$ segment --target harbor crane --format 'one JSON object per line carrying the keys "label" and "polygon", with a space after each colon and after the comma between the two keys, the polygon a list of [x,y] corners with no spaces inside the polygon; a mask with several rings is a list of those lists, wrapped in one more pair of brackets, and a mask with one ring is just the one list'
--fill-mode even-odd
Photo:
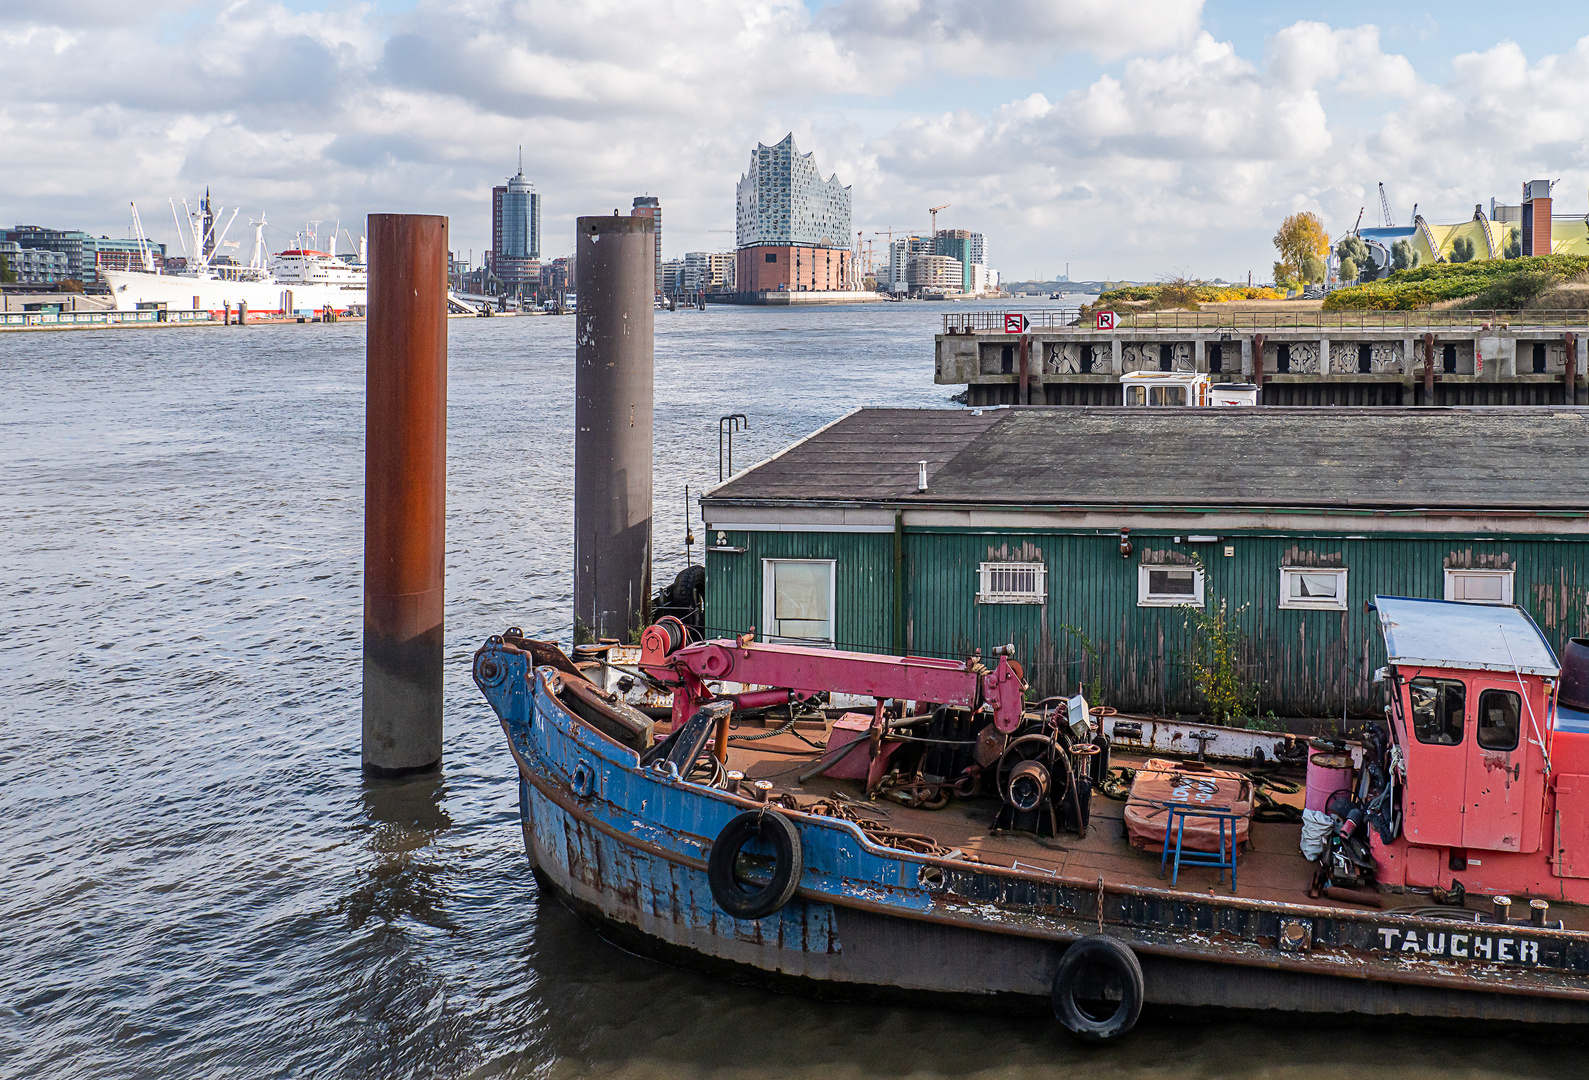
{"label": "harbor crane", "polygon": [[936,223],[936,214],[940,211],[948,208],[951,204],[944,204],[928,209],[931,216],[931,236],[935,238],[937,234]]}
{"label": "harbor crane", "polygon": [[1387,227],[1395,226],[1388,203],[1383,182],[1378,183],[1378,189],[1384,225]]}

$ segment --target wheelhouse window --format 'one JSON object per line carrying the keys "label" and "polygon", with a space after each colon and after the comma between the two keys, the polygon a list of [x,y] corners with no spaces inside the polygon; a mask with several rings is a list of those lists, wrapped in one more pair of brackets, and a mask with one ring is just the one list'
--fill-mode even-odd
{"label": "wheelhouse window", "polygon": [[1346,608],[1347,569],[1282,568],[1280,572],[1280,608],[1342,610]]}
{"label": "wheelhouse window", "polygon": [[1501,751],[1514,750],[1518,747],[1521,727],[1521,698],[1516,692],[1498,689],[1487,689],[1481,692],[1478,708],[1477,741],[1481,748]]}
{"label": "wheelhouse window", "polygon": [[770,560],[763,560],[763,636],[768,641],[789,643],[834,644],[835,564],[833,560]]}
{"label": "wheelhouse window", "polygon": [[1465,705],[1465,685],[1462,681],[1418,676],[1409,682],[1414,737],[1421,743],[1437,745],[1458,745],[1462,742]]}
{"label": "wheelhouse window", "polygon": [[1204,571],[1196,567],[1140,565],[1139,570],[1139,587],[1138,606],[1202,606],[1204,602]]}
{"label": "wheelhouse window", "polygon": [[1444,591],[1446,600],[1509,605],[1513,603],[1514,571],[1493,569],[1471,570],[1446,569],[1444,573]]}
{"label": "wheelhouse window", "polygon": [[978,602],[986,604],[1042,604],[1047,600],[1046,567],[1043,563],[1007,563],[985,562],[980,564]]}

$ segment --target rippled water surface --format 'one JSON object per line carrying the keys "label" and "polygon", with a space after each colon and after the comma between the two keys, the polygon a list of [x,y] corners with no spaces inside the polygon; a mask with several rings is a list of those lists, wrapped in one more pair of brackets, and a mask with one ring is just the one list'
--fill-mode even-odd
{"label": "rippled water surface", "polygon": [[[455,320],[450,337],[446,765],[438,778],[368,783],[359,775],[363,378],[362,324],[0,334],[0,1074],[63,1077],[643,1076],[714,1077],[1030,1076],[1307,1078],[1583,1076],[1581,1050],[1535,1039],[1153,1023],[1110,1051],[1082,1052],[1044,1020],[820,1003],[722,984],[620,953],[538,892],[521,851],[512,765],[494,718],[469,681],[468,655],[484,637],[514,622],[540,635],[567,638],[570,600],[572,319]],[[725,309],[657,314],[657,578],[681,567],[685,489],[717,480],[717,416],[738,410],[752,419],[735,458],[748,464],[859,404],[948,406],[949,388],[932,385],[931,337],[942,307],[917,304],[813,311]]]}

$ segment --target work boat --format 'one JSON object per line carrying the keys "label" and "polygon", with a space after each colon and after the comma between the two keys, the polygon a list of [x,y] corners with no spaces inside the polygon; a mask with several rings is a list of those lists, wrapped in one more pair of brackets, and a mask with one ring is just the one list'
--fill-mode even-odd
{"label": "work boat", "polygon": [[[874,655],[737,638],[698,642],[673,618],[647,628],[636,656],[581,663],[513,629],[488,641],[474,657],[474,678],[500,718],[517,765],[524,844],[541,883],[616,943],[738,980],[835,996],[893,996],[1040,1008],[1080,1040],[1105,1043],[1129,1033],[1143,1010],[1230,1009],[1272,1016],[1318,1014],[1560,1025],[1589,1024],[1589,800],[1589,668],[1563,677],[1551,647],[1521,608],[1376,597],[1389,664],[1378,673],[1386,714],[1352,742],[1315,743],[1271,733],[1241,769],[1156,751],[1163,721],[1111,715],[1078,697],[1031,702],[1013,648],[959,660]],[[1306,770],[1290,785],[1274,769],[1290,760]],[[637,704],[670,701],[653,716]]]}

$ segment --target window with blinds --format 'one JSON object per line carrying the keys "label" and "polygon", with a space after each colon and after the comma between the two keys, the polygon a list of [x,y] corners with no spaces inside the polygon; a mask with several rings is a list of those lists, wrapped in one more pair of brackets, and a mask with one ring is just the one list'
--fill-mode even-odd
{"label": "window with blinds", "polygon": [[979,570],[980,582],[978,602],[989,604],[1042,604],[1047,600],[1046,566],[1042,563],[983,562]]}

